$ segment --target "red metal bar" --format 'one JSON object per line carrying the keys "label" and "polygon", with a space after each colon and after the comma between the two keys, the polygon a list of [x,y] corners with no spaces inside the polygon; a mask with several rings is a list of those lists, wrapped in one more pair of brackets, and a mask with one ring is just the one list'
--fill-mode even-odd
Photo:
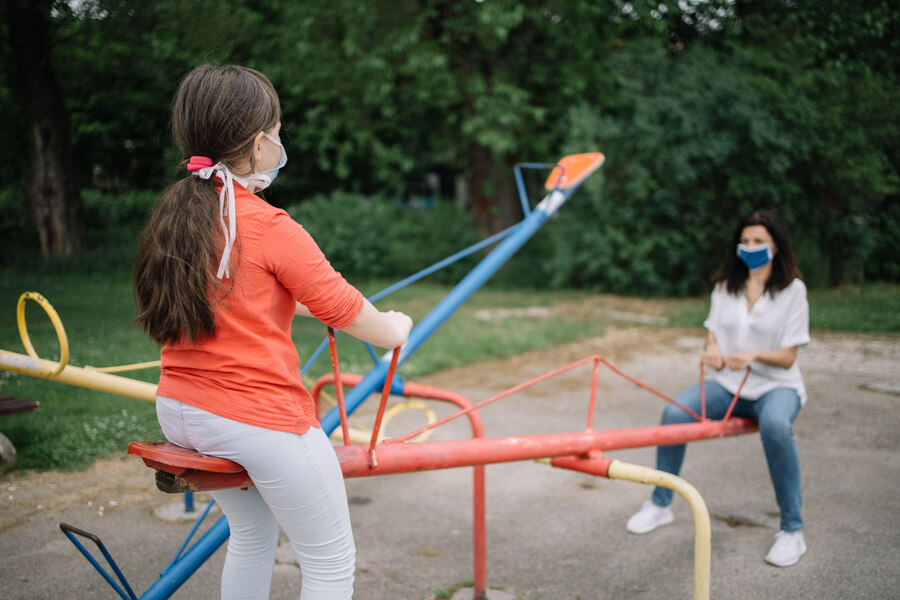
{"label": "red metal bar", "polygon": [[335,389],[339,412],[344,446],[350,446],[348,421],[346,411],[344,400],[342,381],[340,374],[339,360],[336,347],[335,336],[333,328],[327,327],[328,334],[329,348],[333,373],[336,387]]}
{"label": "red metal bar", "polygon": [[366,448],[359,446],[335,448],[345,477],[360,477],[519,461],[558,456],[585,455],[594,449],[599,451],[677,444],[757,431],[757,424],[750,419],[732,418],[728,422],[708,420],[701,422],[629,429],[599,430],[578,432],[414,443],[383,443],[379,448],[379,465],[369,469]]}
{"label": "red metal bar", "polygon": [[701,409],[701,419],[704,420],[706,419],[706,409],[705,386],[705,378],[704,365],[701,360],[700,365],[700,387]]}
{"label": "red metal bar", "polygon": [[[382,443],[379,447],[379,464],[373,468],[368,466],[367,446],[343,446],[335,448],[345,478],[362,477],[492,464],[517,461],[570,456],[580,457],[603,451],[676,444],[755,432],[758,426],[754,420],[735,417],[726,422],[710,420],[699,422],[639,428],[560,433],[399,444]],[[178,452],[172,452],[172,460],[162,460],[158,454],[151,458],[158,467],[177,474],[184,470],[183,459]]]}
{"label": "red metal bar", "polygon": [[564,468],[602,477],[608,477],[608,472],[609,466],[612,461],[603,457],[602,452],[598,451],[590,451],[587,456],[572,456],[556,457],[551,460],[551,464],[555,467]]}
{"label": "red metal bar", "polygon": [[599,373],[599,367],[600,363],[599,359],[595,357],[592,373],[592,377],[590,395],[587,428],[589,430],[593,429],[594,416],[595,410],[597,388]]}
{"label": "red metal bar", "polygon": [[[508,389],[496,395],[486,399],[466,409],[425,426],[409,434],[389,441],[394,442],[405,442],[429,430],[433,429],[469,412],[480,408],[488,404],[541,382],[591,361],[601,362],[621,377],[677,406],[695,418],[698,422],[703,420],[696,412],[680,403],[669,396],[642,382],[626,374],[600,355],[592,355],[544,374]],[[589,423],[592,423],[592,417],[589,411]]]}
{"label": "red metal bar", "polygon": [[616,367],[602,356],[598,359],[620,376],[641,388],[647,390],[670,403],[675,405],[692,416],[698,421],[702,420],[700,416],[694,411],[680,403],[673,398],[640,381],[635,378],[628,375]]}
{"label": "red metal bar", "polygon": [[383,386],[381,399],[372,431],[371,439],[368,452],[370,466],[377,466],[377,461],[374,451],[374,448],[377,441],[387,401],[390,394],[390,390],[399,357],[400,347],[396,347],[393,352],[392,358],[386,378]]}
{"label": "red metal bar", "polygon": [[[481,465],[474,465],[473,470],[473,590],[474,600],[484,600],[486,596],[487,577],[486,572],[486,513],[485,468]],[[454,403],[462,409],[472,405],[470,401],[457,393],[442,389],[408,382],[404,386],[404,395],[412,397],[425,398]],[[473,438],[483,438],[484,434],[483,424],[479,413],[477,411],[468,413]]]}
{"label": "red metal bar", "polygon": [[[486,599],[486,511],[485,470],[483,465],[473,465],[473,559],[474,563],[473,586],[475,600]],[[449,402],[465,410],[472,406],[471,402],[461,395],[451,391],[415,383],[407,382],[403,388],[403,396]],[[478,411],[467,411],[473,438],[483,438],[485,429]],[[334,383],[334,375],[324,375],[315,382],[311,391],[318,412],[318,406],[321,390],[326,386]],[[364,378],[359,375],[341,375],[343,384],[353,386]]]}
{"label": "red metal bar", "polygon": [[462,415],[467,414],[486,405],[530,386],[577,367],[596,358],[596,356],[590,356],[542,375],[521,384],[517,385],[454,414],[439,420],[422,428],[404,436],[390,440],[388,442],[405,442],[421,434],[428,430],[433,429]]}
{"label": "red metal bar", "polygon": [[745,373],[741,383],[734,396],[723,420],[723,422],[727,422],[729,419],[739,397],[743,387],[747,380],[751,371],[750,367],[748,366]]}

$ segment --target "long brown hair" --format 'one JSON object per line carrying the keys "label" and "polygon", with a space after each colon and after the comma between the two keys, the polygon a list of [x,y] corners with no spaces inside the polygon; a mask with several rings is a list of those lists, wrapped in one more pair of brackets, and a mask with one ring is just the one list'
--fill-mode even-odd
{"label": "long brown hair", "polygon": [[[219,223],[217,182],[189,174],[162,192],[141,237],[133,278],[133,286],[138,315],[136,320],[158,344],[173,344],[182,340],[199,341],[214,335],[216,328],[214,299],[224,286],[216,277],[216,265],[224,243]],[[281,119],[277,93],[266,77],[252,69],[231,65],[218,66],[202,65],[189,72],[180,82],[172,106],[171,126],[174,139],[183,152],[183,167],[190,156],[203,156],[232,168],[249,157],[251,170],[255,169],[252,146],[256,133],[274,128]],[[233,263],[230,269],[233,278],[236,268]]]}
{"label": "long brown hair", "polygon": [[772,297],[785,288],[796,278],[803,278],[796,265],[787,230],[785,226],[774,210],[757,210],[745,216],[739,223],[736,228],[722,264],[713,278],[714,283],[725,283],[728,293],[737,294],[743,291],[749,275],[749,270],[745,263],[737,256],[736,251],[744,228],[757,225],[764,226],[772,237],[777,251],[772,260],[772,271],[765,285],[765,291]]}

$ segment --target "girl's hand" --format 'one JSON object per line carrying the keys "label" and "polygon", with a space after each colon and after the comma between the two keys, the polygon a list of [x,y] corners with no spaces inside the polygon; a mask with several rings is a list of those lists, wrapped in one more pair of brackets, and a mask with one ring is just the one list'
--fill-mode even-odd
{"label": "girl's hand", "polygon": [[747,368],[750,364],[757,359],[759,353],[755,350],[748,350],[728,355],[724,359],[725,367],[732,370],[742,370]]}
{"label": "girl's hand", "polygon": [[403,340],[398,346],[405,342],[413,326],[413,319],[402,312],[390,310],[382,314],[389,320],[392,326],[397,333],[397,336]]}
{"label": "girl's hand", "polygon": [[361,340],[383,348],[392,349],[405,343],[413,324],[412,319],[406,314],[395,311],[388,311],[382,312],[375,308],[368,300],[364,300],[363,308],[352,324],[345,328],[343,331]]}

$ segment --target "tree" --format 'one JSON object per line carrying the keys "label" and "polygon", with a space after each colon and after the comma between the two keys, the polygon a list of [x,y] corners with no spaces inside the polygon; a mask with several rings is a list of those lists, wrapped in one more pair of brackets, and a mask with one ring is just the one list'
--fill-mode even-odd
{"label": "tree", "polygon": [[70,146],[69,123],[51,60],[52,43],[50,21],[51,1],[6,0],[5,9],[8,32],[19,85],[19,93],[25,116],[23,136],[27,145],[30,164],[30,174],[26,188],[26,198],[38,235],[41,255],[69,255],[78,251],[83,241],[81,218],[82,205],[78,186],[73,176]]}
{"label": "tree", "polygon": [[480,3],[443,0],[414,0],[369,4],[346,0],[320,1],[285,7],[282,21],[293,25],[279,34],[278,48],[264,70],[274,75],[292,131],[291,140],[303,155],[315,157],[302,168],[316,166],[355,191],[387,190],[400,195],[431,170],[465,180],[471,208],[483,233],[492,233],[510,225],[522,216],[511,168],[516,160],[553,160],[558,158],[565,108],[574,96],[596,88],[597,58],[608,52],[618,26],[606,19],[612,3],[601,6],[570,0],[556,2],[550,7],[504,0]]}

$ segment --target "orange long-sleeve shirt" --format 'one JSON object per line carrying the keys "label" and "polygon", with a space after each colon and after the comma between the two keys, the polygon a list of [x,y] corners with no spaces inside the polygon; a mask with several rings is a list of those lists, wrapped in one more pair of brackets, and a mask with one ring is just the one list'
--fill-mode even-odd
{"label": "orange long-sleeve shirt", "polygon": [[195,344],[187,342],[164,346],[161,355],[161,376],[157,394],[175,399],[218,415],[251,425],[302,434],[311,426],[319,427],[311,396],[301,382],[299,357],[290,335],[296,300],[306,306],[314,316],[338,330],[350,325],[362,309],[363,297],[330,264],[309,234],[284,211],[273,207],[235,182],[235,194],[239,251],[232,255],[232,285],[231,292],[216,309],[216,332],[214,337]]}

